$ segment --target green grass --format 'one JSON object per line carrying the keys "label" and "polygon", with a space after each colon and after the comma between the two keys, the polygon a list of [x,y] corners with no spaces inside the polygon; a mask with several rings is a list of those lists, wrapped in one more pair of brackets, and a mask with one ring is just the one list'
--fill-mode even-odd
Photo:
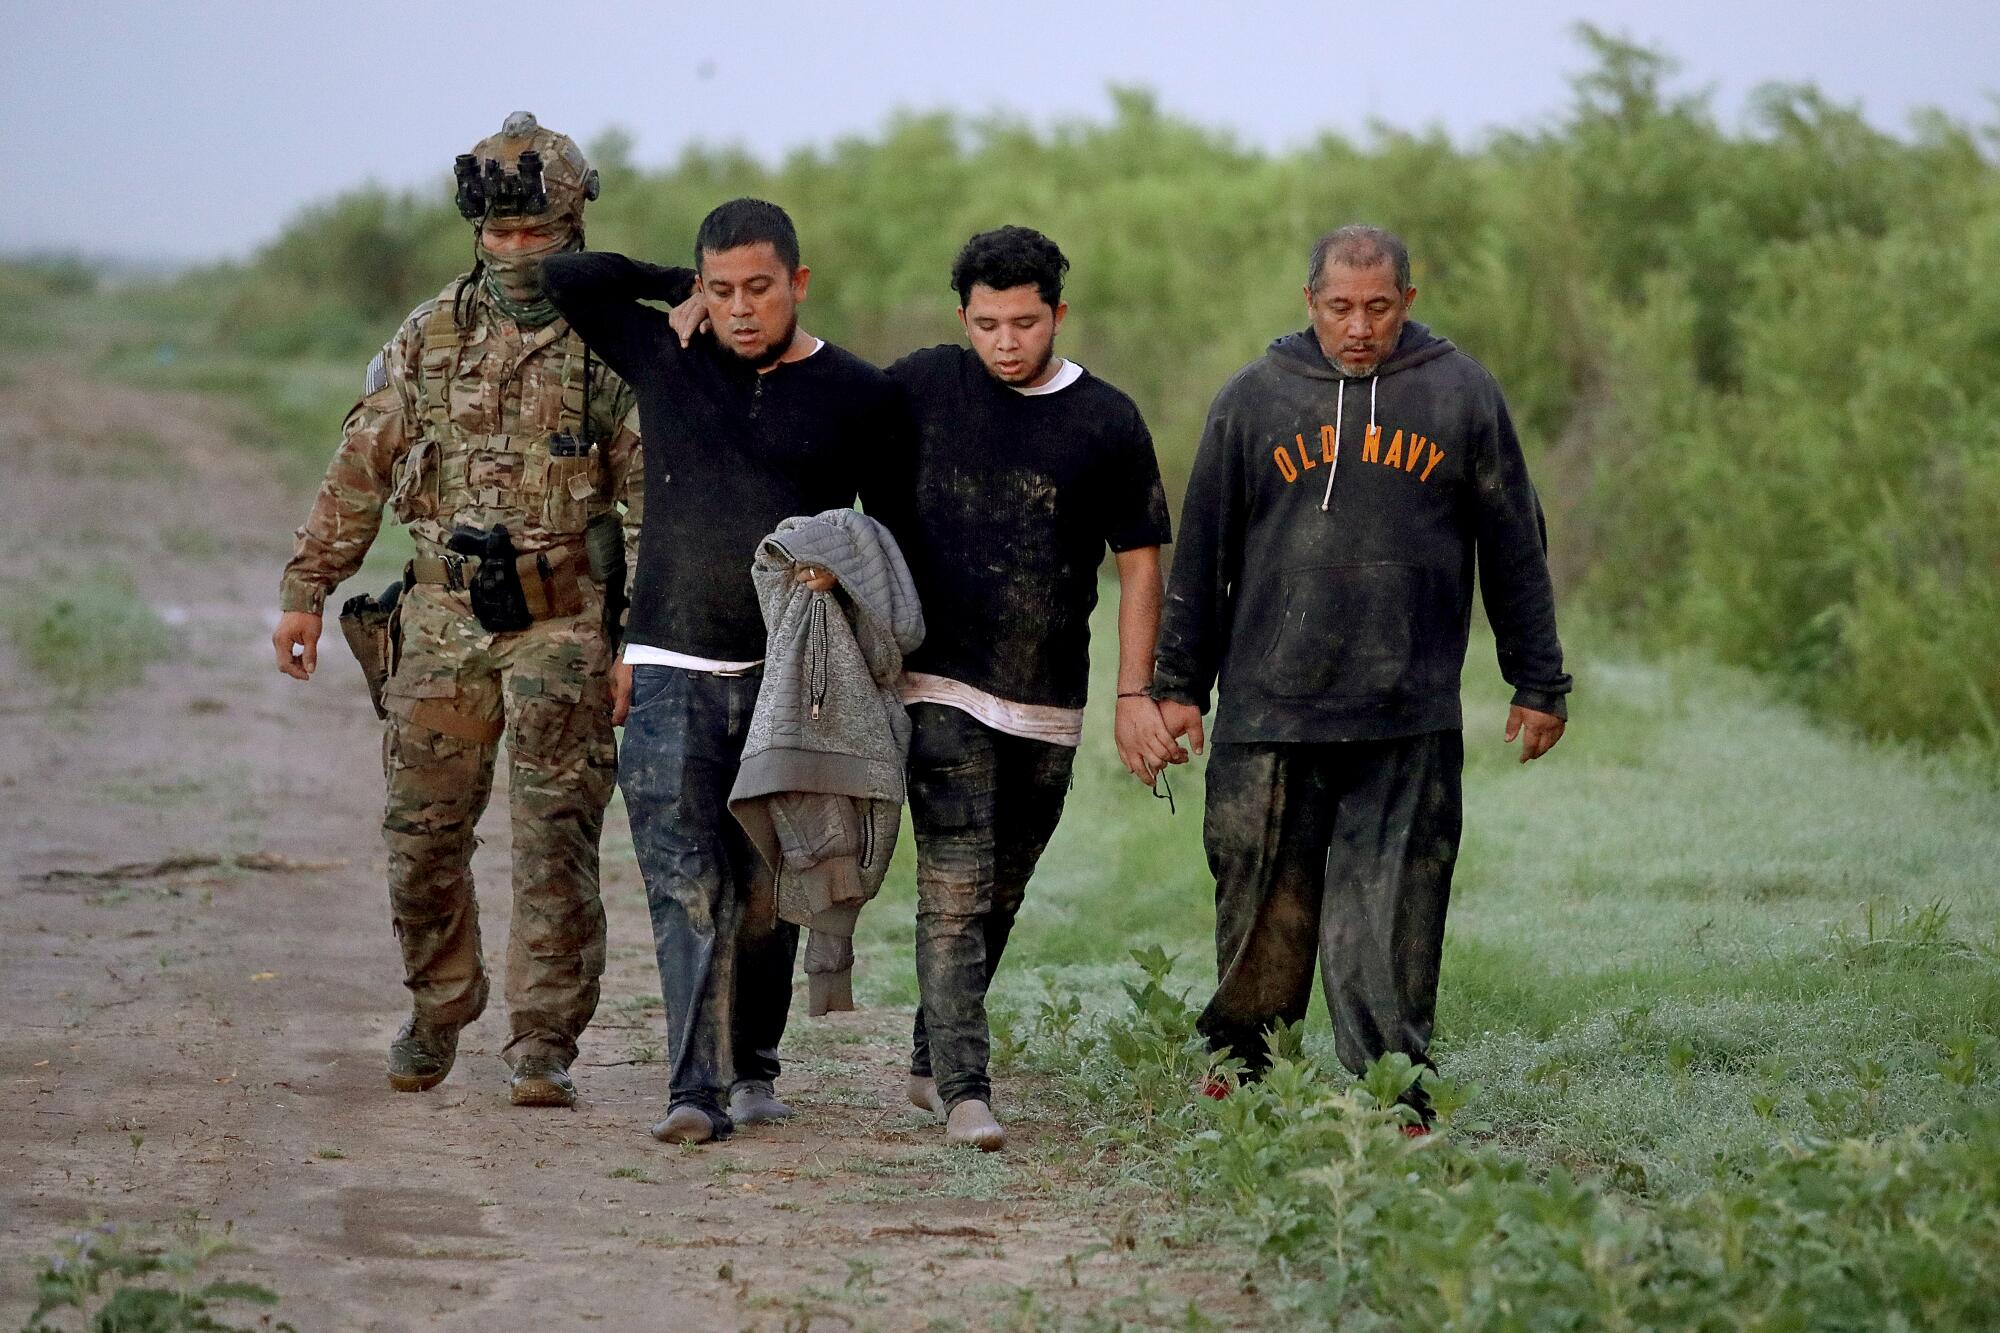
{"label": "green grass", "polygon": [[80,696],[98,689],[139,683],[148,664],[169,654],[175,639],[151,607],[141,600],[129,576],[108,566],[47,576],[8,588],[0,605],[0,620],[21,660],[67,696]]}
{"label": "green grass", "polygon": [[[1830,1263],[1851,1276],[1869,1245],[1900,1255],[1898,1271],[1825,1287],[1836,1304],[1813,1306],[1809,1235],[1778,1228],[1758,1240],[1781,1248],[1771,1286],[1838,1326],[1866,1326],[1887,1307],[1917,1309],[1927,1261],[1907,1230],[1860,1220],[1864,1197],[1895,1179],[1954,1189],[1953,1160],[2000,1146],[2000,805],[1989,756],[1930,757],[1829,732],[1748,676],[1695,658],[1641,663],[1580,618],[1570,634],[1579,689],[1570,733],[1550,757],[1524,768],[1499,739],[1506,698],[1486,639],[1468,657],[1466,827],[1446,948],[1436,1049],[1446,1076],[1475,1088],[1449,1151],[1489,1155],[1534,1191],[1580,1190],[1577,1227],[1663,1229],[1696,1250],[1720,1244],[1730,1226],[1721,1211],[1768,1198],[1779,1211],[1810,1208],[1793,1190],[1829,1190],[1827,1229],[1843,1236]],[[1200,846],[1200,762],[1175,773],[1175,816],[1119,768],[1108,739],[1112,662],[1100,655],[1077,775],[1062,825],[1042,860],[993,994],[1000,1110],[1009,1113],[1008,1069],[1054,1074],[1080,1126],[1098,1126],[1104,1166],[1150,1188],[1191,1190],[1178,1226],[1244,1238],[1293,1275],[1267,1287],[1286,1300],[1359,1318],[1318,1241],[1287,1242],[1280,1222],[1214,1183],[1229,1141],[1196,1141],[1213,1124],[1153,1125],[1152,1158],[1105,1135],[1159,1109],[1132,1092],[1171,1055],[1166,1041],[1130,1069],[1104,1057],[1103,1032],[1132,1019],[1130,950],[1157,946],[1175,959],[1163,989],[1199,1007],[1213,983],[1212,887]],[[862,918],[857,979],[870,1003],[911,1004],[912,851],[906,829],[888,885]],[[1302,1042],[1314,1096],[1344,1096],[1322,1001],[1316,999]],[[1994,1232],[1937,1220],[1939,1245],[1968,1247],[1968,1271],[2000,1273]],[[1535,1319],[1508,1320],[1432,1291],[1416,1307],[1478,1327],[1540,1327]],[[1657,1307],[1701,1323],[1722,1287]],[[1966,1293],[1954,1287],[1935,1306],[1940,1326],[1966,1326]],[[1532,1265],[1548,1257],[1465,1251],[1453,1262]],[[1452,1188],[1500,1190],[1488,1171],[1459,1165]],[[1783,1306],[1755,1303],[1746,1325],[1785,1326]],[[1160,1094],[1190,1117],[1189,1070]],[[1325,1161],[1303,1148],[1263,1185]],[[1398,1161],[1369,1148],[1368,1166],[1394,1180]],[[1402,1253],[1412,1238],[1385,1232],[1381,1254]],[[1108,587],[1096,643],[1110,644]],[[1298,1131],[1279,1111],[1274,1144]]]}

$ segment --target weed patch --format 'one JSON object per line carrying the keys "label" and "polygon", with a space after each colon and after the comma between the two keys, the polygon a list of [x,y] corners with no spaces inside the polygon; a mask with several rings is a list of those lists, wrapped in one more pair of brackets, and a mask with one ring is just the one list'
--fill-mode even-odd
{"label": "weed patch", "polygon": [[[1808,1091],[1814,1122],[1718,1162],[1699,1188],[1655,1199],[1642,1165],[1616,1161],[1601,1172],[1535,1168],[1481,1131],[1477,1092],[1388,1056],[1356,1081],[1307,1057],[1294,1031],[1272,1034],[1277,1058],[1261,1082],[1239,1085],[1229,1062],[1211,1058],[1192,1029],[1196,1011],[1167,985],[1172,961],[1158,950],[1134,951],[1143,979],[1127,983],[1129,1009],[1095,1023],[1072,1022],[1063,1001],[1052,1000],[1024,1044],[1022,1059],[1053,1074],[1105,1160],[1180,1204],[1162,1226],[1172,1241],[1231,1240],[1250,1245],[1264,1261],[1258,1284],[1276,1306],[1304,1320],[1356,1328],[1526,1329],[1600,1327],[1875,1329],[1887,1325],[1990,1328],[2000,1292],[2000,1110],[1977,1100],[1949,1134],[1869,1131],[1871,1108],[1886,1094],[1890,1073],[1879,1061],[1858,1060]],[[1702,1038],[1664,1036],[1658,1011],[1638,1007],[1606,1020],[1610,1037],[1663,1064],[1670,1079],[1697,1077],[1706,1058]],[[1968,1036],[1933,1054],[1942,1081],[1975,1088],[1995,1058],[1992,1046]],[[1397,1098],[1416,1080],[1430,1088],[1442,1131],[1414,1140],[1397,1131],[1409,1116]],[[1231,1090],[1218,1101],[1198,1091],[1219,1076]]]}
{"label": "weed patch", "polygon": [[[225,1333],[252,1328],[222,1320],[229,1308],[244,1306],[276,1307],[278,1294],[259,1284],[211,1276],[217,1260],[243,1248],[230,1242],[227,1229],[219,1235],[186,1223],[163,1233],[126,1229],[107,1223],[60,1241],[34,1278],[38,1300],[24,1327],[24,1333],[60,1333],[64,1328],[172,1333],[179,1330],[209,1330]],[[294,1324],[263,1317],[253,1327],[297,1332]]]}
{"label": "weed patch", "polygon": [[97,689],[138,683],[148,664],[168,654],[174,637],[156,613],[140,599],[129,576],[106,566],[66,578],[48,578],[12,592],[0,614],[15,648],[27,665],[51,681],[64,695],[76,697]]}

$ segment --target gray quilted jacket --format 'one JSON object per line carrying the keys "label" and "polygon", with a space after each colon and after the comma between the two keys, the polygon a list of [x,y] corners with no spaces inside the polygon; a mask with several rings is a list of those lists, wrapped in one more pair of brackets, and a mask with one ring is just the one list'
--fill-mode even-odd
{"label": "gray quilted jacket", "polygon": [[[853,509],[834,509],[810,518],[787,518],[760,543],[752,570],[767,630],[766,664],[729,808],[747,832],[771,881],[757,892],[775,892],[778,916],[812,928],[806,956],[811,1014],[851,1008],[852,932],[861,906],[880,890],[899,829],[911,725],[898,695],[904,657],[923,642],[924,623],[915,588],[902,554],[885,528]],[[813,593],[795,581],[802,564],[830,571],[840,584],[832,593]]]}

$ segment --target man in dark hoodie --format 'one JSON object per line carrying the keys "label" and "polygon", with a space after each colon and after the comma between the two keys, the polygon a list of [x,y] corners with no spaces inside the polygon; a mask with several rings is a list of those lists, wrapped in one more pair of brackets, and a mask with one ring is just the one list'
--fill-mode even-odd
{"label": "man in dark hoodie", "polygon": [[[1214,399],[1188,487],[1152,686],[1169,731],[1202,751],[1211,686],[1219,691],[1203,836],[1217,887],[1218,988],[1198,1024],[1211,1047],[1241,1056],[1253,1078],[1268,1064],[1267,1029],[1305,1018],[1317,954],[1341,1062],[1356,1074],[1388,1051],[1427,1065],[1445,919],[1461,824],[1462,723],[1459,696],[1476,568],[1504,679],[1515,688],[1504,737],[1522,740],[1522,763],[1543,755],[1563,734],[1570,677],[1562,671],[1542,514],[1498,385],[1480,364],[1407,316],[1416,295],[1404,244],[1383,229],[1349,225],[1323,236],[1312,252],[1305,295],[1312,326],[1277,340]],[[1417,1087],[1405,1099],[1426,1124],[1429,1101]]]}

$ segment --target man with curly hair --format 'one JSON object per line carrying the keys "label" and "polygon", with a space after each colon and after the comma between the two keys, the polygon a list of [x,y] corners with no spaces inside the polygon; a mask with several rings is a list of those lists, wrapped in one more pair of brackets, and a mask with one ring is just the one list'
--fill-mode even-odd
{"label": "man with curly hair", "polygon": [[918,852],[917,962],[921,994],[909,1084],[911,1101],[946,1117],[948,1143],[994,1151],[1006,1137],[991,1108],[985,998],[1035,866],[1061,814],[1080,733],[1087,686],[1089,621],[1106,546],[1114,553],[1120,589],[1116,745],[1125,767],[1149,783],[1176,752],[1148,690],[1162,591],[1159,551],[1171,532],[1151,435],[1131,398],[1054,350],[1067,310],[1061,290],[1068,263],[1053,240],[1026,227],[1006,226],[970,238],[950,275],[969,346],[943,344],[906,355],[888,373],[907,391],[919,438],[912,511],[895,526],[925,609],[928,637],[909,659],[905,696],[914,730],[909,767],[909,797]]}

